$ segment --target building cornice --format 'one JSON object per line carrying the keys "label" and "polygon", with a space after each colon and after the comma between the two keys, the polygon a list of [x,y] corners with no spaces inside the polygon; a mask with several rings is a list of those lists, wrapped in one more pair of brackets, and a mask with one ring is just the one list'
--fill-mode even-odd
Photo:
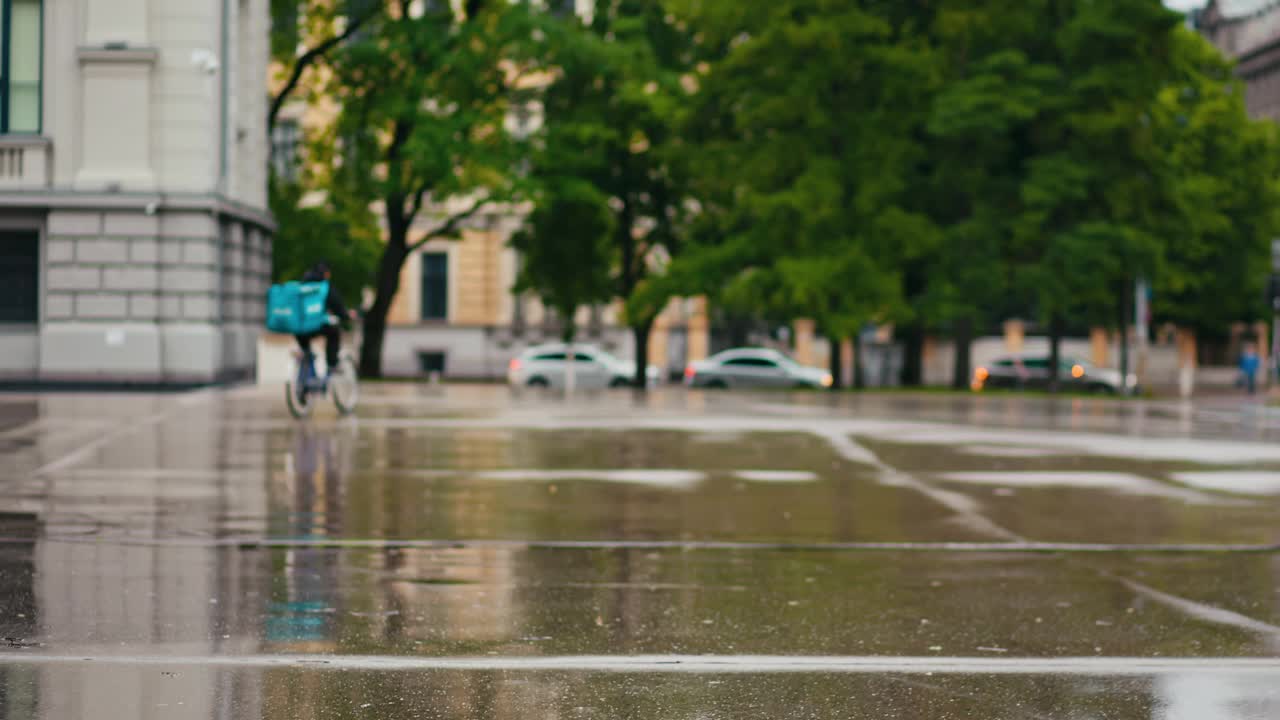
{"label": "building cornice", "polygon": [[1280,61],[1280,36],[1263,44],[1254,47],[1238,56],[1236,60],[1236,70],[1240,76],[1247,79],[1258,75],[1274,68]]}
{"label": "building cornice", "polygon": [[274,219],[268,210],[247,205],[218,194],[197,193],[113,192],[89,192],[69,190],[29,190],[7,189],[0,192],[0,208],[22,208],[47,210],[122,211],[155,212],[177,211],[203,212],[226,217],[251,224],[273,233],[278,229]]}

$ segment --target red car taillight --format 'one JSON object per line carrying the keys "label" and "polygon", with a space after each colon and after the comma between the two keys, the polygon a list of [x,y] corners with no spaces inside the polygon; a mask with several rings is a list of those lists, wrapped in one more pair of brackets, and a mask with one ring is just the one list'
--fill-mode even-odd
{"label": "red car taillight", "polygon": [[686,379],[691,379],[695,376],[696,372],[693,366],[687,366],[685,370],[684,375]]}
{"label": "red car taillight", "polygon": [[512,372],[518,371],[521,367],[521,361],[517,358],[513,358],[509,364],[509,370]]}

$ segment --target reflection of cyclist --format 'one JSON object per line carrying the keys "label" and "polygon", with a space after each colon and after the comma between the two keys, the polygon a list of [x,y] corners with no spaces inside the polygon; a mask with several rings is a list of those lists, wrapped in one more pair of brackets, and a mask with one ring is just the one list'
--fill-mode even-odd
{"label": "reflection of cyclist", "polygon": [[[326,262],[318,262],[303,275],[302,282],[330,282],[325,304],[326,311],[340,322],[356,318],[355,311],[347,309],[338,292],[331,282],[331,270]],[[339,324],[331,322],[319,331],[309,334],[295,336],[304,353],[308,364],[314,360],[310,347],[312,340],[319,336],[323,336],[325,340],[325,353],[327,368],[331,374],[338,365],[341,340]]]}

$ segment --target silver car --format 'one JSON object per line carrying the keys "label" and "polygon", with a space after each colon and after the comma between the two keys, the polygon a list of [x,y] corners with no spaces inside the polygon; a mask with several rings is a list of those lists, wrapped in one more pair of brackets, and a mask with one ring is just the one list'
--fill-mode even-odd
{"label": "silver car", "polygon": [[802,366],[784,354],[775,350],[758,348],[738,348],[724,351],[705,360],[688,365],[685,372],[685,384],[691,387],[718,388],[830,388],[833,382],[831,374],[822,368]]}
{"label": "silver car", "polygon": [[[513,386],[544,387],[562,388],[566,386],[568,366],[567,357],[569,347],[561,342],[530,347],[510,362],[508,372],[508,383]],[[580,389],[591,389],[628,387],[633,384],[635,373],[634,363],[624,361],[592,345],[574,343],[572,347],[574,358],[574,387]],[[646,372],[650,386],[656,384],[661,374],[657,367],[649,366]]]}

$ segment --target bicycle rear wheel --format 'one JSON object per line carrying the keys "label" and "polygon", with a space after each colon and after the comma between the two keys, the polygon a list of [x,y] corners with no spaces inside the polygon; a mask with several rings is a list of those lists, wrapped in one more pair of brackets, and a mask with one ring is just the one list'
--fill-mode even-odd
{"label": "bicycle rear wheel", "polygon": [[299,389],[295,382],[290,381],[285,383],[286,404],[292,416],[297,419],[304,419],[310,416],[314,408],[315,403],[312,393],[304,389]]}
{"label": "bicycle rear wheel", "polygon": [[314,408],[316,393],[306,386],[311,373],[305,372],[303,364],[309,361],[300,355],[295,354],[295,370],[292,375],[292,379],[285,383],[286,404],[292,416],[297,419],[304,419],[310,416]]}
{"label": "bicycle rear wheel", "polygon": [[340,359],[338,366],[330,373],[329,384],[334,403],[341,415],[349,415],[355,411],[359,400],[359,387],[357,373],[354,363],[349,356],[344,355]]}

